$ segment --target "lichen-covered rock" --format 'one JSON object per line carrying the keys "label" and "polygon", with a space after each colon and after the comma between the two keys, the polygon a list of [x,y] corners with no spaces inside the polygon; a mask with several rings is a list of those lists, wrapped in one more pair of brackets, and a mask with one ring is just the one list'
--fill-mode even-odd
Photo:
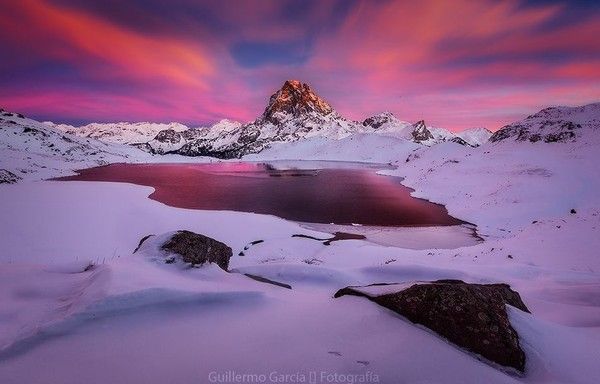
{"label": "lichen-covered rock", "polygon": [[353,295],[363,296],[405,317],[412,322],[423,325],[439,334],[455,344],[498,364],[524,372],[526,356],[520,346],[518,334],[511,325],[506,310],[506,303],[523,311],[529,312],[519,295],[506,284],[469,284],[459,280],[441,280],[428,283],[417,283],[393,293],[374,294],[371,286],[370,291],[364,287],[347,287],[337,292],[334,296]]}

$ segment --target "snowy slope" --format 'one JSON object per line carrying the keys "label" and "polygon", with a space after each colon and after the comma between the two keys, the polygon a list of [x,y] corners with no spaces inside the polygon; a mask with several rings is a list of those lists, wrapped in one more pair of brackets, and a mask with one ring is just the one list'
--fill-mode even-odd
{"label": "snowy slope", "polygon": [[132,146],[106,142],[63,132],[53,126],[30,119],[19,114],[0,110],[0,184],[18,182],[22,180],[40,180],[65,175],[73,174],[74,170],[119,162],[209,162],[215,160],[205,157],[190,158],[175,155],[155,156]]}
{"label": "snowy slope", "polygon": [[[398,161],[399,168],[391,173],[405,177],[405,183],[416,189],[415,195],[446,204],[453,214],[468,221],[489,224],[489,229],[481,229],[497,236],[524,228],[536,220],[569,217],[571,208],[588,214],[597,210],[600,200],[596,191],[600,188],[600,170],[594,165],[600,153],[600,103],[574,108],[562,107],[550,110],[554,124],[548,124],[549,116],[545,110],[522,121],[508,126],[494,135],[498,139],[471,150],[445,144],[415,151],[408,159]],[[549,142],[544,139],[533,142],[519,138],[548,134],[554,136],[573,132],[569,127],[576,126],[574,136],[567,141]]]}
{"label": "snowy slope", "polygon": [[400,120],[392,112],[384,112],[365,119],[361,124],[366,132],[374,132],[382,135],[410,140],[412,139],[412,124],[408,122]]}
{"label": "snowy slope", "polygon": [[406,157],[413,151],[422,147],[418,144],[404,139],[374,134],[354,134],[338,140],[317,137],[288,143],[275,143],[258,154],[244,155],[243,160],[253,161],[298,159],[309,160],[350,161],[381,163],[387,163],[398,157]]}
{"label": "snowy slope", "polygon": [[72,173],[72,170],[115,162],[122,162],[136,156],[147,157],[144,153],[134,148],[106,143],[88,138],[83,138],[59,131],[47,125],[14,113],[4,111],[0,113],[0,168],[15,175],[19,178],[32,179],[38,179]]}
{"label": "snowy slope", "polygon": [[427,127],[428,129],[432,134],[434,138],[434,143],[439,143],[451,140],[457,136],[448,130],[444,128],[434,127]]}
{"label": "snowy slope", "polygon": [[[151,188],[116,183],[42,182],[0,187],[0,206],[6,214],[0,217],[0,227],[5,238],[0,275],[0,320],[0,342],[0,375],[7,382],[68,382],[73,376],[91,383],[126,383],[142,379],[149,383],[203,381],[212,371],[267,372],[306,372],[316,370],[356,374],[376,373],[381,383],[394,383],[398,378],[411,382],[478,383],[595,383],[599,378],[597,349],[600,342],[600,307],[595,299],[600,292],[599,260],[589,251],[565,258],[555,242],[547,244],[527,240],[528,235],[489,241],[476,246],[449,250],[411,250],[380,246],[357,240],[337,242],[327,246],[313,240],[291,237],[297,233],[320,236],[295,224],[270,216],[231,212],[197,211],[169,207],[146,198]],[[520,293],[534,315],[511,311],[511,322],[521,336],[528,358],[525,377],[513,376],[461,350],[437,336],[359,297],[331,298],[336,289],[348,285],[440,279],[462,279],[472,282],[507,282]],[[186,269],[157,263],[147,250],[132,254],[142,236],[173,231],[183,228],[203,233],[231,245],[235,255],[253,240],[263,240],[229,262],[234,273],[228,274],[213,266]],[[255,274],[292,285],[291,291],[249,279],[241,273]],[[535,226],[536,236],[546,237],[556,224],[549,221]],[[589,249],[598,246],[598,229],[580,235],[591,235]],[[561,241],[581,242],[581,238],[555,231]],[[162,363],[166,356],[176,356],[166,370]],[[23,242],[26,233],[36,233]]]}
{"label": "snowy slope", "polygon": [[456,133],[455,136],[460,138],[464,140],[468,143],[473,146],[478,146],[483,144],[487,142],[493,133],[485,128],[470,128]]}

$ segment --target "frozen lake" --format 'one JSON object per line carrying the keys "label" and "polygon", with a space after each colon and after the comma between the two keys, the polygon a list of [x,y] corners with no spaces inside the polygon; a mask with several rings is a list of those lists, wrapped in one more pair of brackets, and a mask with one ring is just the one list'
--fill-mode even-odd
{"label": "frozen lake", "polygon": [[299,222],[345,225],[356,224],[367,226],[401,227],[408,226],[447,226],[464,224],[461,220],[451,217],[443,206],[410,196],[410,189],[402,185],[400,178],[378,175],[375,168],[356,164],[315,164],[313,169],[306,169],[306,164],[296,168],[286,164],[282,170],[270,163],[225,162],[206,164],[115,164],[82,170],[78,175],[61,178],[59,180],[122,182],[154,187],[155,191],[149,197],[172,207],[206,210],[227,210],[268,214]]}

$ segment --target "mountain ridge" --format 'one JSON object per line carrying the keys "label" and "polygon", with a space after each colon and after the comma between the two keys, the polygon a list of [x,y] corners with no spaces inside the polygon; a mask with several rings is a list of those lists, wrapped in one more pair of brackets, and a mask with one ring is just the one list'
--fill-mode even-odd
{"label": "mountain ridge", "polygon": [[582,137],[586,131],[596,131],[600,125],[600,102],[580,106],[572,107],[562,106],[546,108],[519,121],[514,122],[503,127],[497,131],[490,137],[489,141],[493,143],[502,142],[511,139],[518,142],[528,141],[533,143],[541,141],[546,143],[567,142],[575,141],[578,137]]}
{"label": "mountain ridge", "polygon": [[[192,128],[180,123],[93,123],[79,128],[63,124],[42,123],[26,118],[19,114],[1,111],[3,123],[15,136],[7,137],[8,148],[29,148],[31,142],[27,137],[33,132],[39,132],[35,151],[53,156],[63,153],[70,159],[74,153],[80,153],[98,164],[127,156],[123,143],[134,151],[135,147],[151,154],[165,155],[172,154],[187,156],[208,156],[221,159],[240,158],[249,154],[256,154],[273,146],[311,139],[338,141],[346,138],[361,141],[361,135],[373,135],[384,138],[402,139],[397,143],[409,142],[426,147],[446,142],[472,147],[487,143],[526,142],[572,142],[583,136],[586,140],[596,140],[596,135],[587,135],[588,130],[596,132],[600,122],[600,102],[576,107],[548,107],[519,121],[507,125],[494,133],[484,128],[475,128],[453,133],[445,129],[429,126],[422,120],[412,124],[398,119],[392,112],[383,112],[367,118],[361,122],[349,120],[338,114],[330,104],[315,93],[308,85],[295,80],[287,80],[281,88],[272,94],[263,113],[253,121],[245,124],[235,121],[224,119],[209,127]],[[25,135],[22,144],[17,143],[19,135]],[[73,143],[80,143],[77,149],[69,147]],[[45,137],[53,137],[49,142]]]}
{"label": "mountain ridge", "polygon": [[419,125],[400,120],[392,112],[383,112],[367,118],[361,122],[353,121],[342,116],[324,99],[317,94],[309,85],[298,80],[286,80],[281,87],[271,95],[262,114],[253,121],[245,123],[224,119],[208,127],[193,128],[179,123],[91,123],[81,127],[75,127],[64,124],[50,124],[62,131],[107,142],[131,145],[153,154],[176,154],[188,156],[209,156],[221,158],[238,158],[246,154],[257,153],[274,144],[319,137],[338,140],[354,134],[371,133],[403,139],[430,146],[445,141],[452,141],[463,145],[476,146],[486,141],[486,137],[476,137],[473,141],[469,135],[467,140],[445,129],[427,126],[423,120]]}
{"label": "mountain ridge", "polygon": [[315,137],[321,137],[337,140],[359,133],[373,133],[400,138],[424,145],[433,145],[440,142],[451,141],[461,145],[478,146],[479,142],[471,143],[442,128],[428,127],[423,120],[413,124],[399,120],[392,112],[384,112],[370,117],[360,122],[353,121],[343,117],[326,101],[315,93],[309,85],[296,80],[286,80],[279,90],[272,94],[262,115],[250,123],[232,126],[233,122],[225,127],[214,126],[196,132],[189,141],[183,137],[176,143],[163,141],[159,134],[141,148],[156,153],[171,153],[189,156],[209,156],[221,158],[238,158],[244,155],[257,153],[274,144],[290,142]]}

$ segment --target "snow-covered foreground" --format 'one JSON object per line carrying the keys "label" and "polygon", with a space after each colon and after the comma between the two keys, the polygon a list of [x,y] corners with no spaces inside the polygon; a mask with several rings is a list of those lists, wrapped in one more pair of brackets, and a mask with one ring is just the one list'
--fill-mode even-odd
{"label": "snow-covered foreground", "polygon": [[[581,257],[559,258],[560,230],[545,245],[516,237],[453,250],[412,250],[387,247],[356,240],[334,242],[330,246],[308,239],[290,237],[294,234],[322,235],[275,217],[233,212],[194,211],[168,207],[146,198],[151,188],[120,184],[83,182],[28,182],[1,187],[3,248],[1,254],[0,375],[3,383],[210,382],[210,378],[230,372],[256,374],[306,374],[313,371],[349,375],[356,380],[375,374],[381,383],[410,382],[597,382],[600,378],[598,347],[600,343],[600,278],[597,258],[589,258],[583,267]],[[529,360],[525,377],[515,377],[472,357],[434,335],[365,300],[351,297],[332,299],[333,292],[346,285],[438,279],[457,278],[472,282],[507,282],[520,292],[534,316],[512,313],[513,324],[522,337]],[[292,290],[254,281],[238,273],[226,273],[215,266],[189,270],[153,262],[143,253],[131,254],[144,235],[187,229],[213,237],[231,246],[235,255],[253,240],[266,240],[231,259],[230,267],[234,272],[251,273],[292,285]],[[545,221],[531,228],[532,234],[549,234],[555,222]],[[593,218],[576,216],[562,224],[567,228]],[[598,233],[590,231],[590,248],[596,248]],[[90,261],[98,265],[84,272]]]}

